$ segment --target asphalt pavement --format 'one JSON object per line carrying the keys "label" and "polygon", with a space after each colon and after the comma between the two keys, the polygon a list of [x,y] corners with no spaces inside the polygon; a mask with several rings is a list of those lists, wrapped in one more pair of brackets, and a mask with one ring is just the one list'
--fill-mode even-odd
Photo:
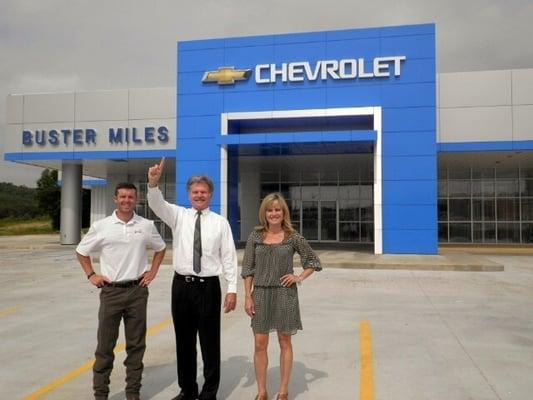
{"label": "asphalt pavement", "polygon": [[[529,400],[533,390],[533,252],[526,248],[470,248],[446,247],[436,256],[377,256],[364,252],[319,250],[325,269],[311,276],[299,289],[304,330],[293,337],[294,363],[289,398],[300,400],[336,399],[381,400]],[[89,284],[76,261],[73,246],[60,246],[58,235],[0,237],[0,269],[3,289],[0,293],[0,399],[91,399],[91,365],[95,348],[98,290]],[[143,399],[168,400],[178,393],[173,331],[170,320],[170,288],[172,272],[169,255],[150,289],[147,349],[142,393]],[[253,364],[253,341],[248,318],[243,310],[242,285],[239,281],[238,310],[222,316],[222,377],[218,399],[253,399],[256,392]],[[124,400],[123,339],[121,335],[111,381],[111,400]],[[274,400],[279,378],[279,352],[276,335],[270,334],[268,384],[270,396]]]}

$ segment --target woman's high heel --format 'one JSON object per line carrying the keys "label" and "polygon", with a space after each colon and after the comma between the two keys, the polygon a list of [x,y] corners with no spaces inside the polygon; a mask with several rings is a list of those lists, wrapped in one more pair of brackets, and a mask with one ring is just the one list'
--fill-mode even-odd
{"label": "woman's high heel", "polygon": [[258,394],[257,396],[256,394],[255,400],[268,400],[268,394]]}
{"label": "woman's high heel", "polygon": [[282,394],[283,393],[278,393],[277,398],[276,400],[288,400],[288,393]]}

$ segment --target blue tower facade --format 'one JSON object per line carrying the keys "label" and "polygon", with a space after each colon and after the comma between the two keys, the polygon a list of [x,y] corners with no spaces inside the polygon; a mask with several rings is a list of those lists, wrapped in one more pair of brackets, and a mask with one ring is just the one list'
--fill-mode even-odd
{"label": "blue tower facade", "polygon": [[374,248],[376,253],[403,253],[436,254],[438,250],[437,229],[437,179],[435,26],[431,24],[418,25],[192,41],[178,42],[176,185],[178,203],[186,203],[186,181],[190,175],[209,174],[217,184],[211,208],[228,216],[238,239],[239,209],[237,187],[239,172],[239,157],[245,153],[264,158],[270,155],[319,154],[373,153]]}

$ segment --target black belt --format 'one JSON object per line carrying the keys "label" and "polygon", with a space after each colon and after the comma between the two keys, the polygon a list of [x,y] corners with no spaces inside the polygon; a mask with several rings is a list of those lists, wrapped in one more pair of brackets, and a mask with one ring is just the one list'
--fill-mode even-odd
{"label": "black belt", "polygon": [[104,286],[123,288],[128,288],[133,286],[137,286],[141,282],[142,278],[138,278],[140,279],[126,281],[122,281],[106,283],[106,285]]}
{"label": "black belt", "polygon": [[214,280],[218,280],[218,276],[209,276],[203,277],[192,275],[182,275],[175,272],[175,278],[182,281],[189,283],[206,283],[206,282]]}

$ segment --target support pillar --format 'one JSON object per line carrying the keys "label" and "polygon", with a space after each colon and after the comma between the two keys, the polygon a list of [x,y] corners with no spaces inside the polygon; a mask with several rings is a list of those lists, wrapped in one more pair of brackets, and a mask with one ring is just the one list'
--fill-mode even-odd
{"label": "support pillar", "polygon": [[82,183],[82,165],[66,161],[63,161],[62,168],[61,203],[61,209],[60,230],[61,244],[78,244],[81,239],[81,205]]}

